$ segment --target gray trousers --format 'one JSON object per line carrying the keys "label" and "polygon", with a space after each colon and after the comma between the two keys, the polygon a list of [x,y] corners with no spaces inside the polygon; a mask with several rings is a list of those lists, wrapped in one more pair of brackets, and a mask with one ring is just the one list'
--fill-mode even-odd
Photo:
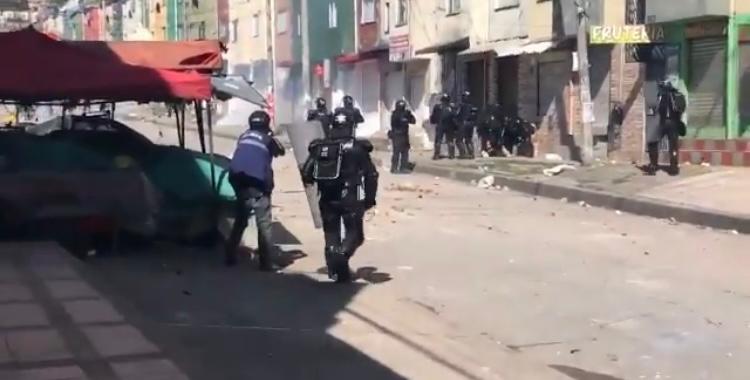
{"label": "gray trousers", "polygon": [[229,238],[227,242],[226,253],[228,257],[236,257],[239,246],[251,215],[254,215],[258,232],[258,253],[261,263],[266,262],[270,259],[274,246],[272,232],[272,222],[271,199],[270,195],[264,194],[256,189],[252,188],[239,188],[235,187],[235,192],[237,196],[235,203],[235,217],[233,227]]}

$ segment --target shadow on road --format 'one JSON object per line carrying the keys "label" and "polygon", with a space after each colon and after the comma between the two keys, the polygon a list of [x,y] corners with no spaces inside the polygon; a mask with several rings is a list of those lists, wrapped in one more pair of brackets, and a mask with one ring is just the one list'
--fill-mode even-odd
{"label": "shadow on road", "polygon": [[[362,284],[338,285],[321,281],[303,273],[277,275],[258,273],[253,265],[245,263],[235,268],[224,268],[221,249],[203,249],[166,245],[159,245],[146,250],[90,259],[85,262],[91,282],[111,297],[119,309],[193,379],[243,380],[248,379],[399,379],[403,377],[330,334],[328,330],[338,322],[337,314],[345,309],[354,296],[366,285]],[[372,268],[362,268],[360,276],[372,283],[387,281],[391,277]],[[284,256],[300,258],[306,255],[301,251],[287,251]]]}
{"label": "shadow on road", "polygon": [[623,379],[608,375],[590,372],[574,367],[559,365],[550,365],[550,368],[554,369],[575,380],[625,380]]}

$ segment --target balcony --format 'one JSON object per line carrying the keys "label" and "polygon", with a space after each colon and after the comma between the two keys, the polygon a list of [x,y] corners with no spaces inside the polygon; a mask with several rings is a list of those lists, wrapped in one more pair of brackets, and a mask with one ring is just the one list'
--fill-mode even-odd
{"label": "balcony", "polygon": [[683,20],[695,19],[709,17],[726,17],[730,15],[730,0],[682,0],[676,1],[654,0],[646,0],[646,23],[659,23]]}

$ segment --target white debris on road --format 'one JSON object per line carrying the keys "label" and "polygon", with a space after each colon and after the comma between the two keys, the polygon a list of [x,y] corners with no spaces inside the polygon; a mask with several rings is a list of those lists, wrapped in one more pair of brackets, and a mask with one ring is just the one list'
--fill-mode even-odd
{"label": "white debris on road", "polygon": [[487,176],[478,181],[477,186],[478,187],[482,189],[488,189],[494,186],[495,180],[494,176]]}
{"label": "white debris on road", "polygon": [[562,164],[564,165],[559,165],[552,168],[546,169],[543,170],[543,174],[550,177],[558,175],[568,170],[574,170],[578,169],[574,166],[566,164]]}

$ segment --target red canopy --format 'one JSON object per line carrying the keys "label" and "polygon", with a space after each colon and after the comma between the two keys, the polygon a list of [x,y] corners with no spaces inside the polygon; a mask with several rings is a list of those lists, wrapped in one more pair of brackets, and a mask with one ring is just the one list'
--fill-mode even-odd
{"label": "red canopy", "polygon": [[222,69],[221,45],[219,41],[114,41],[67,41],[67,43],[83,49],[104,59],[113,59],[133,65],[160,69],[177,70],[188,70],[211,71]]}
{"label": "red canopy", "polygon": [[143,101],[158,101],[182,99],[208,99],[211,95],[210,77],[196,73],[187,73],[129,65],[115,58],[115,53],[110,60],[98,58],[64,42],[57,41],[31,28],[22,30],[8,33],[0,33],[0,51],[4,57],[0,61],[0,100],[34,103],[34,102],[68,100]]}

